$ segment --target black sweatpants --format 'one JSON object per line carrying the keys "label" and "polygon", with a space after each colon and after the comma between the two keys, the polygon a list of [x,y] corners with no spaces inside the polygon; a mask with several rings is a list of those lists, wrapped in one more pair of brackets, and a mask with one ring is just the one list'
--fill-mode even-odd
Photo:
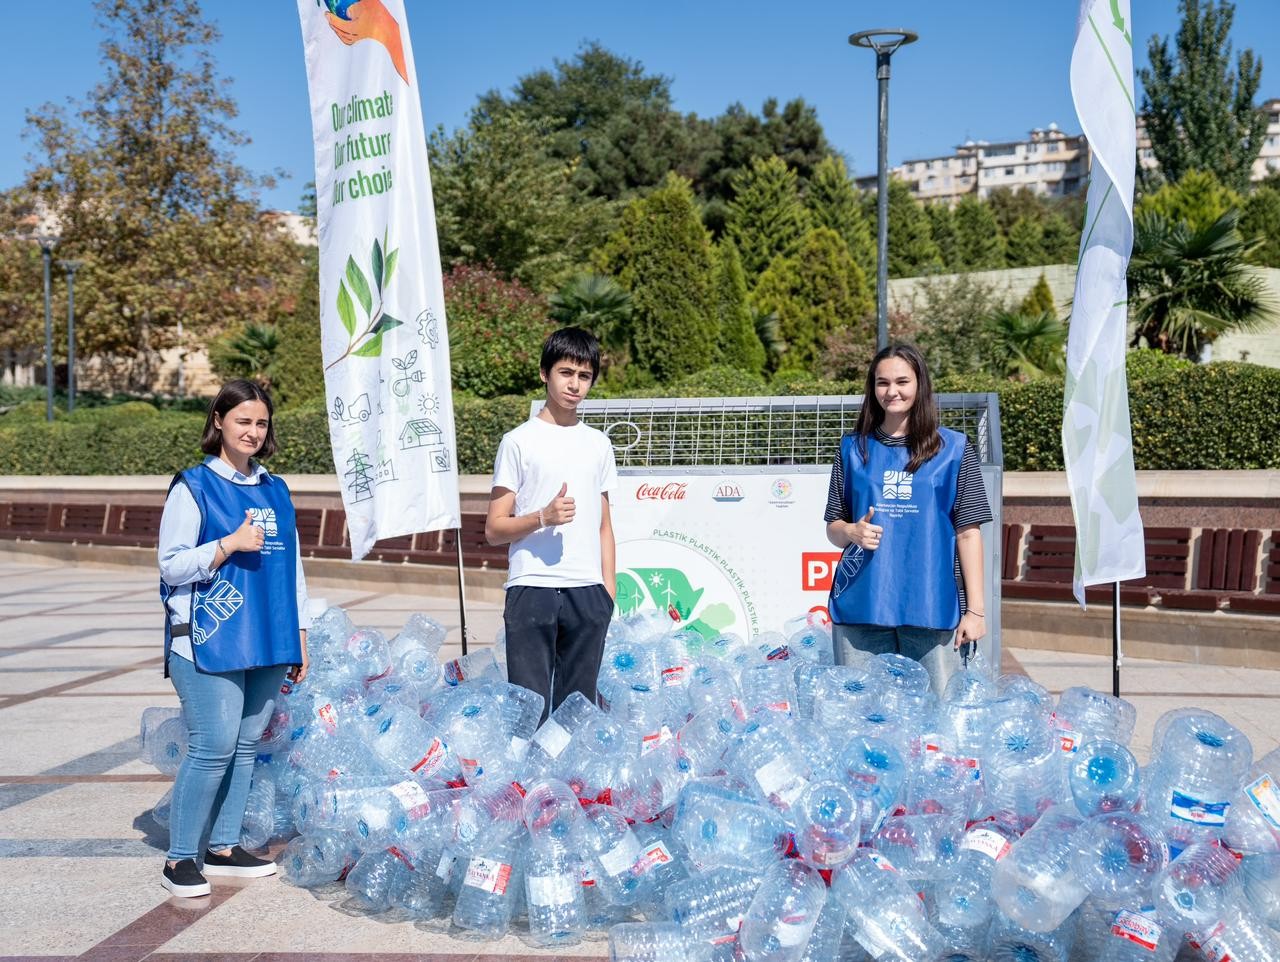
{"label": "black sweatpants", "polygon": [[596,700],[596,684],[607,630],[615,604],[602,584],[564,588],[514,586],[506,590],[504,617],[508,681],[541,694],[545,700],[542,721],[573,691],[579,691],[594,704]]}

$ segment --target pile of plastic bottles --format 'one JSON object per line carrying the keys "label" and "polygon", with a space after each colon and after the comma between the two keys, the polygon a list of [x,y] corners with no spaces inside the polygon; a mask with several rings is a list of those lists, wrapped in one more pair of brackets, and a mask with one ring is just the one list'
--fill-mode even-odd
{"label": "pile of plastic bottles", "polygon": [[[291,838],[278,858],[287,882],[344,898],[346,910],[390,914],[464,938],[492,940],[511,932],[538,946],[555,947],[607,936],[613,962],[932,960],[1169,962],[1192,946],[1213,962],[1278,962],[1280,954],[1280,750],[1255,762],[1248,738],[1212,711],[1179,707],[1158,720],[1146,769],[1128,749],[1137,714],[1130,703],[1086,688],[1070,688],[1057,699],[1025,676],[995,676],[978,656],[936,696],[921,665],[896,655],[868,657],[858,665],[833,665],[828,630],[798,618],[778,634],[708,637],[652,612],[611,625],[598,682],[598,704],[573,693],[540,725],[542,698],[506,682],[501,644],[440,665],[443,626],[416,614],[391,641],[334,608],[310,631],[311,674],[279,700],[261,745],[241,838],[246,848]],[[185,728],[174,710],[148,709],[143,718],[143,758],[172,772],[185,751]]]}

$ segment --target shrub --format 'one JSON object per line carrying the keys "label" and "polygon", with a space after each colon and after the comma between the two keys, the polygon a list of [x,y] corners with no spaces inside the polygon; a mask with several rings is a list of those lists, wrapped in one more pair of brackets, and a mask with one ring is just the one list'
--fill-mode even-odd
{"label": "shrub", "polygon": [[444,285],[453,383],[456,390],[484,397],[514,394],[534,389],[540,384],[539,366],[542,344],[554,328],[544,299],[516,282],[504,280],[491,270],[458,264],[444,276]]}

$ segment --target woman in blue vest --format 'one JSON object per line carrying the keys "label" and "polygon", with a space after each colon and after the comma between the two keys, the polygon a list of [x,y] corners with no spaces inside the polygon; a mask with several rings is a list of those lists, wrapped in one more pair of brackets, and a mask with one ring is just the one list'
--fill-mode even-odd
{"label": "woman in blue vest", "polygon": [[980,525],[992,521],[976,450],[963,434],[939,426],[938,411],[925,361],[914,346],[896,343],[879,351],[868,370],[863,403],[854,433],[845,436],[833,468],[825,516],[829,541],[844,551],[834,577],[829,605],[838,662],[849,661],[852,649],[873,654],[896,652],[920,661],[928,671],[935,691],[941,694],[948,680],[986,630],[983,600],[983,555]]}
{"label": "woman in blue vest", "polygon": [[244,379],[226,383],[210,406],[201,443],[205,462],[181,472],[172,481],[161,521],[159,544],[161,595],[166,611],[165,668],[179,695],[189,733],[189,750],[176,776],[170,812],[170,844],[161,884],[179,898],[210,894],[206,876],[258,877],[275,874],[276,865],[245,852],[238,844],[258,744],[286,675],[297,683],[306,676],[306,597],[294,511],[287,486],[258,463],[276,451],[270,398],[260,386]]}

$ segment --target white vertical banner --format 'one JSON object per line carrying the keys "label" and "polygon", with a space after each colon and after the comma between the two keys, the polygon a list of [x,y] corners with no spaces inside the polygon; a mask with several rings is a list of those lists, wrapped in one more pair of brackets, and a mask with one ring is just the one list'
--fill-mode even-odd
{"label": "white vertical banner", "polygon": [[1070,82],[1078,117],[1093,154],[1086,217],[1069,329],[1062,440],[1077,535],[1074,594],[1083,606],[1086,586],[1142,577],[1145,573],[1143,526],[1138,508],[1125,364],[1127,341],[1126,271],[1133,244],[1133,197],[1136,155],[1136,119],[1129,0],[1082,0],[1071,63]]}
{"label": "white vertical banner", "polygon": [[459,526],[460,516],[448,345],[440,263],[423,122],[404,0],[298,0],[309,87],[316,162],[321,336],[332,449],[344,499],[353,559],[364,557],[377,539]]}

